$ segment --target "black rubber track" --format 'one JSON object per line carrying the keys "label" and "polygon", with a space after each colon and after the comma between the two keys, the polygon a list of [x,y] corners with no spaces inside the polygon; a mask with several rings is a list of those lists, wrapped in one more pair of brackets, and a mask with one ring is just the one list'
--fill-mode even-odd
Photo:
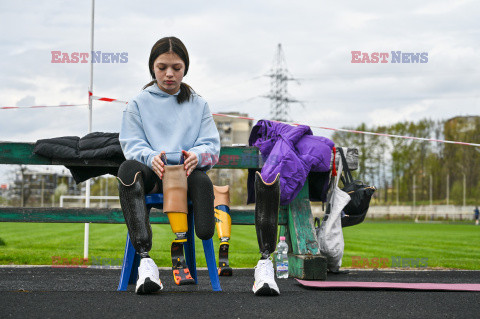
{"label": "black rubber track", "polygon": [[[0,268],[0,318],[199,318],[384,318],[478,318],[480,311],[480,293],[470,292],[395,291],[389,290],[324,290],[306,289],[291,278],[276,281],[282,295],[273,297],[254,296],[252,290],[254,269],[233,269],[233,277],[220,277],[223,292],[212,292],[207,271],[199,270],[199,285],[176,286],[173,281],[171,270],[160,270],[160,275],[164,288],[161,292],[151,295],[136,295],[132,284],[125,293],[116,291],[120,274],[120,269],[64,268]],[[348,274],[328,275],[328,280],[353,281],[423,282],[442,283],[480,283],[480,271],[372,271],[353,271]]]}

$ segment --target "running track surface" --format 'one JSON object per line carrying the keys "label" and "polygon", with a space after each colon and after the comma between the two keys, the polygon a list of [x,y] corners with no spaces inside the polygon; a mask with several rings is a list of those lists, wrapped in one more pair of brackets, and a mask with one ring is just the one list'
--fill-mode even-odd
{"label": "running track surface", "polygon": [[[196,318],[329,318],[478,318],[480,314],[480,292],[459,292],[353,289],[339,288],[324,290],[305,288],[294,279],[277,280],[281,293],[279,297],[257,297],[251,291],[254,269],[234,269],[234,277],[220,277],[223,292],[212,292],[207,271],[199,269],[199,284],[191,286],[175,286],[170,270],[159,270],[164,289],[160,294],[143,296],[135,295],[133,286],[129,286],[128,292],[116,292],[121,269],[65,268],[37,267],[32,268],[17,268],[1,267],[0,272],[0,318]],[[346,274],[328,274],[328,281],[438,283],[480,283],[480,271],[420,271],[356,270]]]}

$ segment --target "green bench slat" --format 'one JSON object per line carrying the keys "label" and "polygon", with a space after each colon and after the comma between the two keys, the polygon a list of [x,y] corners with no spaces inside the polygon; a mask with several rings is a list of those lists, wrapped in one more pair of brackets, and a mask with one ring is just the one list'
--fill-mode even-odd
{"label": "green bench slat", "polygon": [[[112,161],[98,160],[65,160],[59,159],[53,160],[33,154],[34,143],[14,142],[6,142],[0,141],[0,164],[51,165],[78,166],[89,166],[116,167],[120,164]],[[220,151],[219,162],[213,167],[217,169],[224,168],[236,169],[259,168],[263,167],[263,161],[257,147],[233,147],[223,146]],[[345,148],[345,154],[350,170],[356,170],[358,167],[358,149],[352,148]],[[336,158],[337,166],[340,157],[337,149],[337,154]]]}
{"label": "green bench slat", "polygon": [[[122,211],[118,209],[92,208],[31,208],[9,207],[2,207],[0,210],[0,222],[48,222],[55,223],[95,223],[118,224],[124,224],[125,222]],[[232,220],[232,224],[237,225],[254,225],[254,210],[231,210],[230,213]],[[167,216],[160,210],[152,209],[150,216],[150,220],[152,224],[169,224]],[[279,219],[279,225],[287,225],[287,214],[280,214]]]}
{"label": "green bench slat", "polygon": [[0,163],[5,164],[23,164],[46,165],[52,165],[52,160],[33,154],[34,143],[0,142]]}
{"label": "green bench slat", "polygon": [[[102,160],[64,160],[60,159],[54,160],[33,154],[34,143],[0,142],[0,164],[14,164],[37,165],[54,165],[77,166],[90,166],[113,167],[119,166],[117,162]],[[261,167],[261,158],[257,147],[222,147],[220,153],[219,161],[214,168],[226,168],[237,169],[256,168]]]}

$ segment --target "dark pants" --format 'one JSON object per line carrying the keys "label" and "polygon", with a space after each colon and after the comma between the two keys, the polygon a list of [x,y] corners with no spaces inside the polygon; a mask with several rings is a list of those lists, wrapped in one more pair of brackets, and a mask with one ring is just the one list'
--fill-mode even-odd
{"label": "dark pants", "polygon": [[[187,177],[188,189],[188,198],[193,202],[193,207],[195,226],[195,231],[198,237],[203,240],[212,238],[215,229],[213,184],[207,174],[203,171],[196,169]],[[157,193],[162,193],[162,181],[151,168],[135,160],[128,160],[122,163],[118,171],[118,177],[122,180],[124,184],[128,185],[133,184],[136,172],[141,172],[145,194],[151,193],[154,189]],[[125,218],[127,223],[137,222],[145,224],[149,226],[149,220],[145,221],[134,217],[145,216],[139,213],[138,216],[135,211],[124,211]],[[139,242],[145,242],[146,248],[151,241],[151,238],[146,238]],[[133,225],[127,224],[128,228],[134,230],[138,228]],[[138,252],[146,249],[138,249],[135,247]],[[128,216],[135,213],[137,216]],[[145,237],[151,237],[150,234]]]}

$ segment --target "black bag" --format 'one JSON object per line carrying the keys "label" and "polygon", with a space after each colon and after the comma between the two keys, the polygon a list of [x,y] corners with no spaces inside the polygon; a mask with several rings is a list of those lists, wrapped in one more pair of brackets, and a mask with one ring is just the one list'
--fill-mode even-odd
{"label": "black bag", "polygon": [[349,194],[352,200],[345,206],[343,211],[345,215],[342,214],[341,222],[343,227],[353,226],[363,222],[366,216],[371,198],[376,189],[375,186],[369,186],[358,180],[354,181],[350,171],[344,154],[342,148],[338,148],[343,164],[343,175],[341,179],[344,185],[343,191]]}

